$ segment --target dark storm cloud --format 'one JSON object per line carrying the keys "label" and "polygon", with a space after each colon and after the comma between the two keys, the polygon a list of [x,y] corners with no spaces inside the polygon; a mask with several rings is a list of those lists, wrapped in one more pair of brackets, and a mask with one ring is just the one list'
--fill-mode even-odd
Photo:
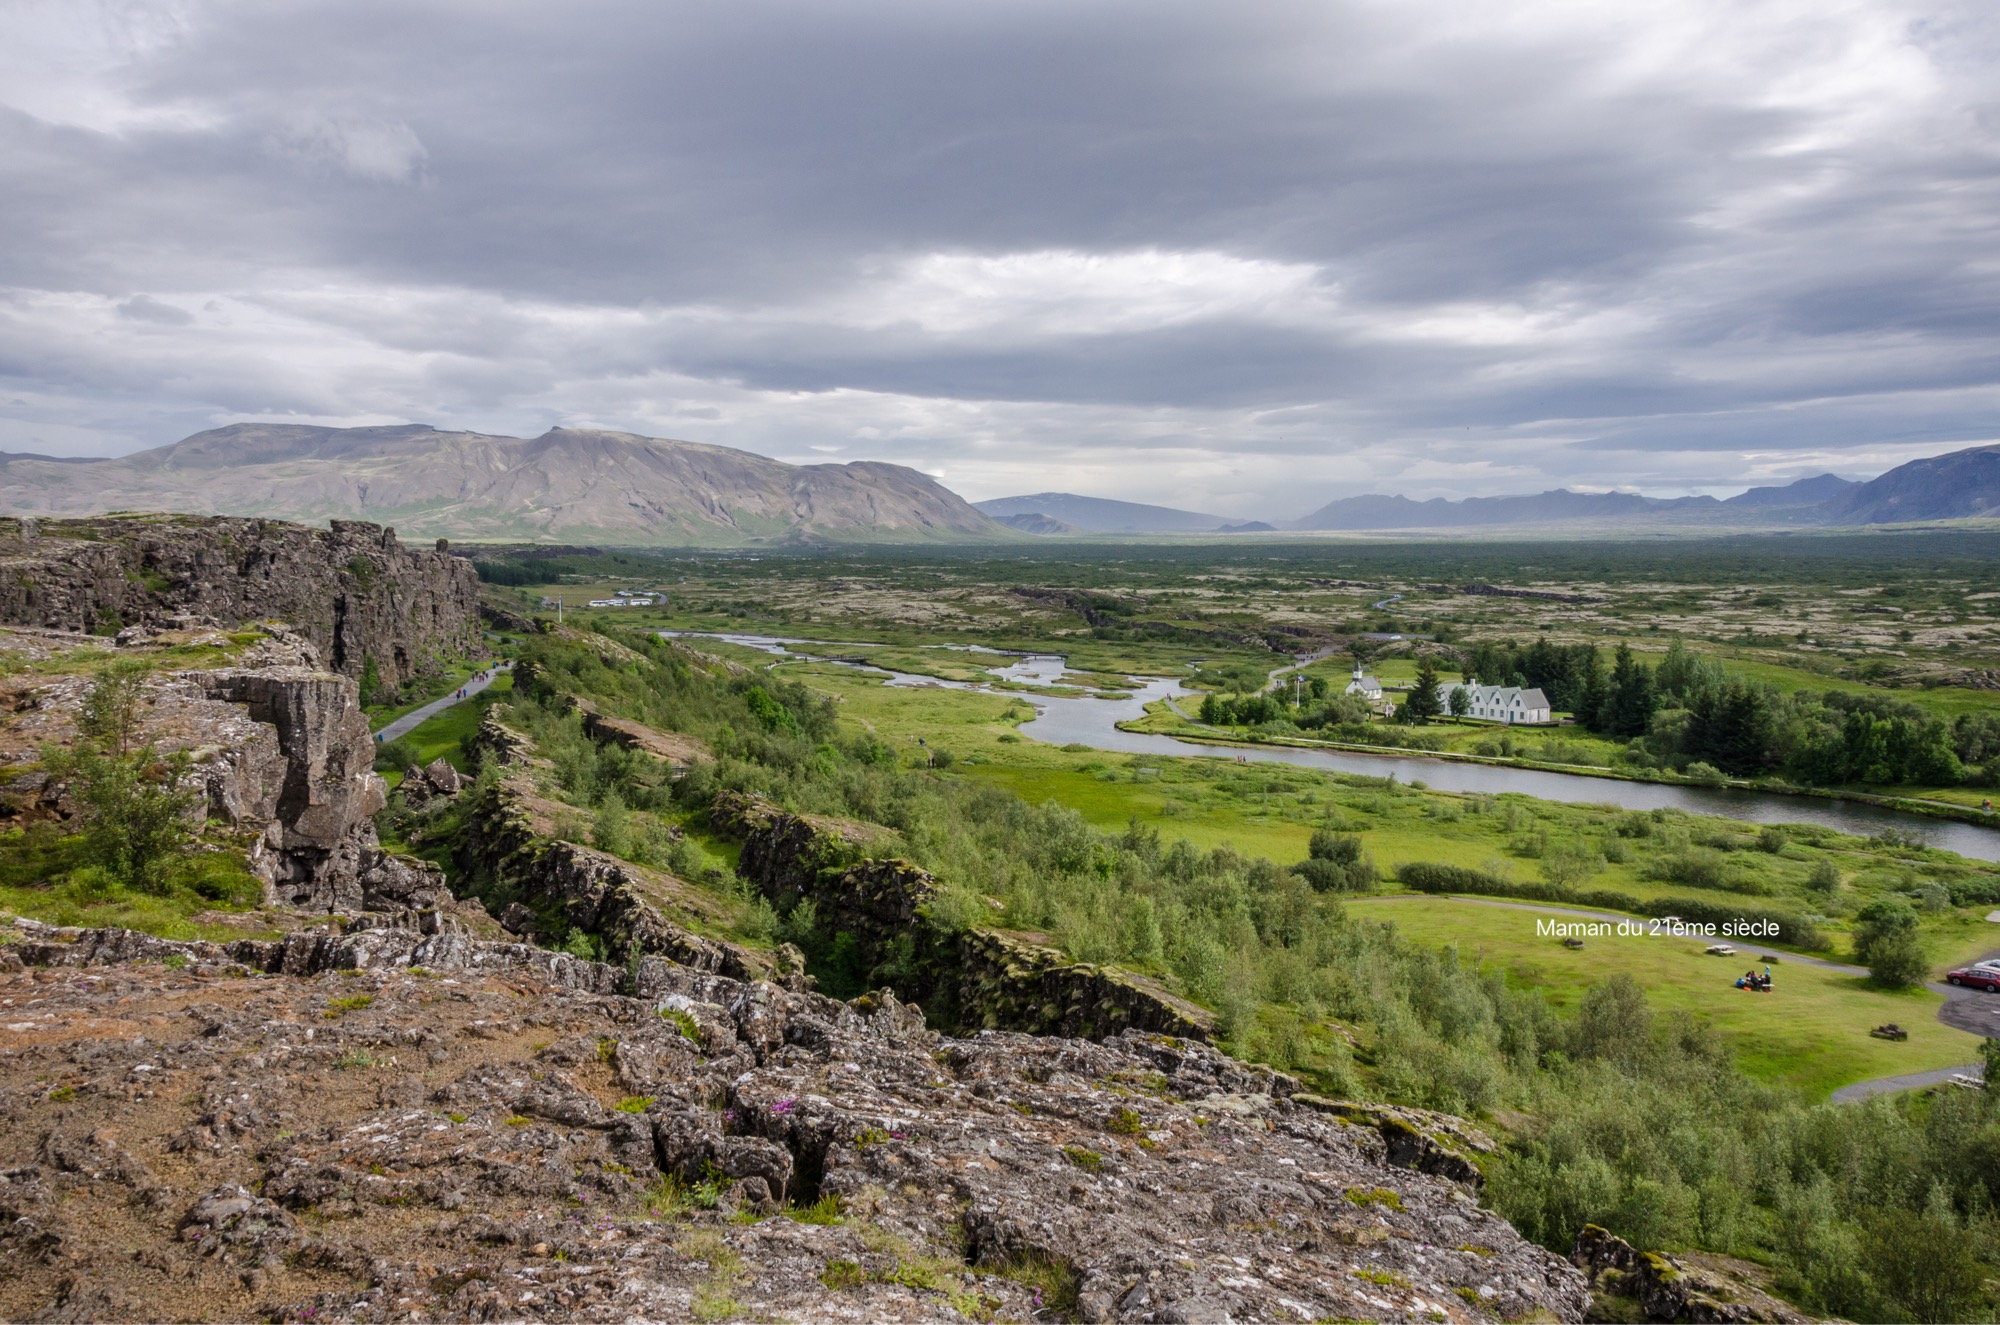
{"label": "dark storm cloud", "polygon": [[1845,5],[1680,3],[1618,13],[1579,4],[795,4],[219,3],[133,7],[29,4],[0,17],[1,85],[0,391],[4,449],[125,450],[242,413],[522,429],[569,420],[696,437],[801,458],[811,446],[925,465],[982,497],[1023,485],[1087,487],[1132,455],[1150,457],[1130,496],[1186,502],[1229,483],[1241,510],[1286,516],[1306,486],[1433,495],[1571,483],[1686,487],[1834,467],[1865,471],[1996,432],[1981,403],[2000,370],[1993,19],[1985,7],[1856,0]]}

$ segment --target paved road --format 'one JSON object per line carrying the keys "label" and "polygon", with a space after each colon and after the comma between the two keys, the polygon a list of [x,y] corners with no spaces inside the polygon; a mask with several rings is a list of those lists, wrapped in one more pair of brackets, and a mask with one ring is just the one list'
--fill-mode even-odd
{"label": "paved road", "polygon": [[[1943,1024],[1981,1036],[2000,1037],[2000,995],[1928,981],[1925,987],[1946,997],[1936,1016]],[[1834,1102],[1851,1102],[1881,1094],[1942,1084],[1955,1075],[1983,1076],[1983,1064],[1974,1063],[1941,1069],[1872,1079],[1837,1088],[1830,1097]],[[1615,920],[1632,918],[1619,913],[1509,901],[1465,895],[1449,895],[1454,900],[1504,908],[1575,916],[1588,919]],[[1864,967],[1787,952],[1783,960],[1861,976],[1869,974]],[[1393,901],[1409,894],[1384,897],[1379,901]],[[1999,950],[1981,960],[2000,956]]]}
{"label": "paved road", "polygon": [[1830,1097],[1833,1102],[1853,1102],[1879,1095],[1944,1084],[1956,1075],[1981,1076],[1984,1068],[1978,1063],[1924,1072],[1868,1080],[1839,1088]]}
{"label": "paved road", "polygon": [[428,719],[471,697],[487,687],[504,670],[511,667],[511,662],[504,662],[466,684],[462,697],[456,690],[450,695],[422,706],[398,718],[381,729],[378,734],[378,741],[385,742],[397,739]]}

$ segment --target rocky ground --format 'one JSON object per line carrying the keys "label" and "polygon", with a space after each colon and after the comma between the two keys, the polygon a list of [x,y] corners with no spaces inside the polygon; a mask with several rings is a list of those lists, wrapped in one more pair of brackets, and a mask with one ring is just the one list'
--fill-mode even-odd
{"label": "rocky ground", "polygon": [[527,947],[474,941],[434,914],[407,927],[298,932],[281,943],[175,944],[118,931],[0,930],[0,1271],[0,1315],[17,1320],[827,1319],[1412,1320],[1582,1319],[1588,1297],[1581,1273],[1521,1239],[1460,1183],[1391,1163],[1428,1165],[1433,1149],[1403,1120],[1354,1115],[1196,1043],[1132,1031],[1103,1043],[996,1033],[946,1040],[885,994],[848,1002],[703,974],[652,957],[625,971]]}

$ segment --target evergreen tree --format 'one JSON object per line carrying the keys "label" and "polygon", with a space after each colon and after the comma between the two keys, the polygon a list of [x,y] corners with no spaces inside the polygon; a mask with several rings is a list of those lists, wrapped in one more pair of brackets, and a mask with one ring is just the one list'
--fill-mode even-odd
{"label": "evergreen tree", "polygon": [[1685,749],[1691,759],[1707,763],[1732,774],[1747,776],[1763,770],[1771,753],[1773,720],[1770,699],[1763,687],[1733,679],[1720,687],[1699,691],[1690,706]]}
{"label": "evergreen tree", "polygon": [[1416,679],[1399,715],[1411,722],[1421,724],[1441,715],[1442,705],[1438,694],[1439,680],[1435,662],[1428,654],[1419,658]]}
{"label": "evergreen tree", "polygon": [[1890,988],[1907,988],[1921,983],[1928,975],[1928,962],[1919,935],[1919,920],[1914,910],[1901,897],[1885,896],[1871,902],[1858,913],[1853,933],[1853,944],[1857,960],[1869,967],[1871,976],[1877,983]]}
{"label": "evergreen tree", "polygon": [[1635,659],[1628,645],[1621,643],[1617,648],[1614,664],[1604,698],[1599,707],[1594,728],[1609,735],[1625,738],[1643,735],[1658,704],[1652,671]]}

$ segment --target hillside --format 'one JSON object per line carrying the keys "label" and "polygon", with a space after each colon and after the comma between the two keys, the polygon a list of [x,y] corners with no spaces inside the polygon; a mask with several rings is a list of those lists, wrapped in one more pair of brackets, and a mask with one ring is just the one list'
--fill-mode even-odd
{"label": "hillside", "polygon": [[309,520],[361,518],[393,525],[406,536],[607,542],[625,545],[724,545],[771,541],[948,540],[1013,536],[932,479],[904,466],[874,462],[797,466],[730,448],[609,431],[557,428],[533,440],[409,426],[342,429],[296,425],[236,424],[127,457],[91,461],[0,455],[0,512],[23,515],[92,514],[121,508]]}
{"label": "hillside", "polygon": [[[1206,532],[1217,530],[1232,522],[1225,517],[1147,504],[1053,492],[991,499],[974,504],[978,510],[995,519],[1039,515],[1084,533]],[[1037,526],[1032,533],[1063,532]]]}
{"label": "hillside", "polygon": [[1856,487],[1828,505],[1833,523],[1868,524],[2000,516],[2000,446],[1986,446],[1910,462]]}

